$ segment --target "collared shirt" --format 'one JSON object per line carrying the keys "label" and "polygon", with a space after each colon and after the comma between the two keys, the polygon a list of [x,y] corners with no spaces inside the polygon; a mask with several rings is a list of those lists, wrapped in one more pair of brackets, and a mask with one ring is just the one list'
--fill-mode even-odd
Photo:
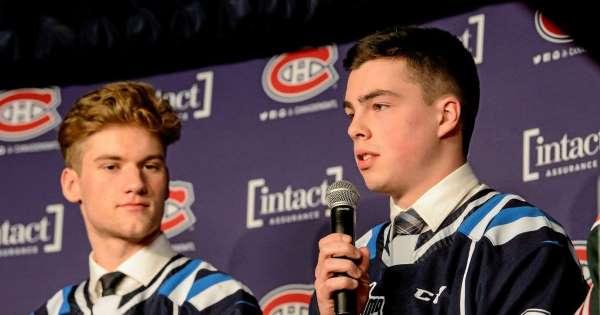
{"label": "collared shirt", "polygon": [[[153,278],[167,263],[171,258],[177,254],[171,247],[165,235],[161,234],[149,245],[141,249],[119,265],[116,270],[125,274],[126,276],[119,284],[116,289],[116,294],[121,296],[130,292],[143,285],[148,285]],[[102,287],[99,281],[100,277],[109,272],[94,261],[90,253],[89,258],[90,278],[89,287],[90,299],[94,304],[102,294]]]}
{"label": "collared shirt", "polygon": [[[469,164],[465,163],[428,190],[412,205],[408,208],[413,208],[423,219],[427,225],[426,230],[430,229],[435,232],[444,220],[456,207],[469,198],[477,191],[479,181],[473,172]],[[393,200],[390,196],[390,218],[392,222],[395,216],[399,213],[406,210],[394,204]]]}

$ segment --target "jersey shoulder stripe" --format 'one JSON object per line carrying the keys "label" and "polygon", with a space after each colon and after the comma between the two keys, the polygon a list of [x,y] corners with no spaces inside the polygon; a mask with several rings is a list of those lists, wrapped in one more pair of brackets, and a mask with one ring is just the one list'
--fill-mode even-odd
{"label": "jersey shoulder stripe", "polygon": [[495,246],[505,244],[519,235],[529,232],[540,230],[545,227],[565,236],[566,234],[565,230],[554,220],[539,209],[531,206],[518,207],[502,209],[492,220],[486,229],[485,236]]}
{"label": "jersey shoulder stripe", "polygon": [[381,232],[383,227],[387,224],[389,224],[389,222],[385,223],[381,223],[372,228],[364,234],[354,243],[357,248],[363,247],[367,247],[369,251],[370,255],[369,259],[374,259],[377,255],[377,241]]}

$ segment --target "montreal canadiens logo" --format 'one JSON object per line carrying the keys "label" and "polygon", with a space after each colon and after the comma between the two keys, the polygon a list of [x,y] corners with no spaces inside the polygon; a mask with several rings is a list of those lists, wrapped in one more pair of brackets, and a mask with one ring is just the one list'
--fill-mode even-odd
{"label": "montreal canadiens logo", "polygon": [[263,311],[263,315],[285,315],[308,314],[308,310],[313,291],[313,286],[305,284],[288,284],[274,289],[267,293],[259,302]]}
{"label": "montreal canadiens logo", "polygon": [[301,102],[319,94],[336,83],[339,77],[334,67],[334,65],[338,57],[336,46],[327,46],[319,48],[303,50],[296,52],[283,54],[272,58],[268,63],[263,71],[262,80],[263,89],[268,96],[277,101],[287,103]]}
{"label": "montreal canadiens logo", "polygon": [[555,43],[566,43],[574,41],[569,35],[565,33],[557,26],[550,20],[546,17],[538,10],[535,14],[535,23],[536,29],[540,36],[548,41]]}
{"label": "montreal canadiens logo", "polygon": [[0,140],[10,142],[22,141],[34,138],[48,131],[57,126],[61,120],[56,108],[60,103],[60,93],[58,88],[37,89],[33,88],[13,90],[0,93]]}
{"label": "montreal canadiens logo", "polygon": [[590,271],[588,267],[587,242],[586,240],[585,240],[574,240],[573,243],[576,255],[580,263],[585,280],[587,281],[590,286],[592,282]]}
{"label": "montreal canadiens logo", "polygon": [[165,203],[165,210],[161,224],[161,229],[165,234],[169,238],[176,236],[189,228],[197,221],[191,209],[191,206],[195,200],[193,186],[191,183],[183,181],[170,181],[169,186],[169,196]]}

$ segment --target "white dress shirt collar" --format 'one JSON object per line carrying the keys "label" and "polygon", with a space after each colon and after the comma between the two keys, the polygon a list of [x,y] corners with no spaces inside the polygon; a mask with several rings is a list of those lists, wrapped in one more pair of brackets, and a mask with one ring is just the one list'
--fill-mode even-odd
{"label": "white dress shirt collar", "polygon": [[[177,254],[171,247],[165,235],[161,234],[149,245],[141,249],[134,254],[119,265],[116,269],[126,275],[125,279],[117,287],[116,293],[121,295],[132,291],[142,285],[147,286],[153,278],[167,263],[171,258]],[[90,277],[89,288],[89,292],[94,303],[101,294],[101,285],[99,282],[100,277],[109,272],[93,260],[91,252],[89,258]]]}
{"label": "white dress shirt collar", "polygon": [[[412,208],[423,218],[429,229],[436,231],[444,220],[453,210],[474,193],[474,188],[478,186],[479,181],[473,172],[469,164],[465,163],[428,190],[412,205],[408,208]],[[399,213],[406,210],[396,205],[390,196],[390,219],[392,220]]]}

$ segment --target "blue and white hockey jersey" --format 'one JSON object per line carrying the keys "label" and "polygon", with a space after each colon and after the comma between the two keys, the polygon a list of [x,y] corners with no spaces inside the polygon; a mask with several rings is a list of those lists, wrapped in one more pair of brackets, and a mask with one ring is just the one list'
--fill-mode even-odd
{"label": "blue and white hockey jersey", "polygon": [[[562,227],[546,214],[517,196],[502,194],[483,186],[478,192],[450,213],[436,231],[427,230],[418,235],[399,236],[390,241],[390,222],[375,226],[356,242],[357,247],[367,246],[371,254],[369,272],[371,283],[369,299],[362,314],[452,314],[479,315],[504,314],[509,315],[540,314],[573,314],[585,298],[587,286],[573,252],[571,243]],[[313,296],[310,313],[319,314],[316,302]]]}
{"label": "blue and white hockey jersey", "polygon": [[[157,274],[147,286],[142,286],[122,297],[118,303],[118,314],[150,314],[154,315],[167,314],[262,314],[255,298],[246,287],[228,275],[217,270],[207,262],[176,255]],[[91,314],[94,306],[91,301],[88,288],[89,279],[77,285],[69,286],[56,293],[49,301],[32,314],[34,315]]]}

